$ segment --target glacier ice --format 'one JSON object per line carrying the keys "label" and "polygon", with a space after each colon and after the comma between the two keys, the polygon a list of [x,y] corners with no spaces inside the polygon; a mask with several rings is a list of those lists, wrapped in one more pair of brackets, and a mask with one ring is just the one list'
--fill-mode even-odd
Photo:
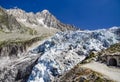
{"label": "glacier ice", "polygon": [[[42,53],[42,55],[39,59],[38,62],[33,69],[31,74],[29,77],[28,82],[49,82],[54,81],[54,77],[61,75],[66,72],[72,68],[77,64],[86,58],[86,56],[88,56],[90,51],[99,51],[108,47],[113,44],[118,43],[120,40],[120,34],[118,31],[120,28],[118,27],[114,27],[109,29],[96,30],[92,31],[86,30],[82,31],[80,30],[74,31],[60,32],[56,33],[53,37],[46,41],[41,45],[40,45],[31,52],[36,53]],[[116,33],[117,32],[119,33]]]}

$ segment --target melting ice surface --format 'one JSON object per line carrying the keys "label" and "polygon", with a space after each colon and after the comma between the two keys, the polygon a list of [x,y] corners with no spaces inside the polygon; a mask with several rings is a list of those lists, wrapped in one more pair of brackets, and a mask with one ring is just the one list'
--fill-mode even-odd
{"label": "melting ice surface", "polygon": [[37,48],[33,50],[33,53],[41,53],[42,51],[42,55],[39,59],[38,62],[34,67],[30,76],[29,77],[28,82],[49,82],[54,81],[54,77],[61,75],[72,68],[77,64],[83,60],[84,60],[87,55],[88,57],[89,52],[92,51],[98,51],[102,49],[104,49],[108,47],[113,44],[118,43],[120,40],[120,28],[118,27],[112,27],[114,28],[98,30],[90,31],[79,31],[81,30],[75,31],[64,32],[55,33],[57,34],[50,39],[46,41],[41,45],[37,47]]}

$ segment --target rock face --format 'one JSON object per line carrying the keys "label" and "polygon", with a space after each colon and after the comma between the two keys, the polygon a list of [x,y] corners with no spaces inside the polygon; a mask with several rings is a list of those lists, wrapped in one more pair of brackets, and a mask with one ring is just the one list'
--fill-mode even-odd
{"label": "rock face", "polygon": [[38,38],[34,38],[27,41],[25,41],[19,42],[21,41],[12,42],[8,41],[10,42],[4,42],[0,44],[0,63],[1,61],[0,68],[0,82],[26,82],[26,81],[31,73],[32,70],[37,61],[40,56],[40,54],[36,55],[31,55],[29,51],[28,52],[26,51],[29,46],[33,44],[32,43],[36,42],[37,41],[41,39]]}
{"label": "rock face", "polygon": [[41,17],[44,18],[43,22],[45,22],[43,23],[49,27],[51,27],[59,29],[63,31],[71,30],[75,30],[75,28],[73,26],[66,24],[61,23],[61,22],[54,17],[48,10],[43,10],[41,13]]}
{"label": "rock face", "polygon": [[26,82],[26,81],[31,73],[31,69],[32,70],[34,65],[36,64],[37,60],[40,56],[41,55],[33,55],[35,56],[28,54],[31,52],[26,53],[26,47],[25,45],[13,44],[9,44],[11,45],[7,45],[3,47],[0,47],[0,60],[1,64],[0,71],[0,82]]}
{"label": "rock face", "polygon": [[89,69],[81,67],[79,64],[77,65],[69,71],[61,76],[62,77],[58,78],[57,79],[55,82],[114,82],[104,77],[103,75]]}
{"label": "rock face", "polygon": [[114,60],[113,62],[112,60],[113,64],[113,67],[114,66],[120,66],[119,63],[120,65],[119,61],[120,55],[120,43],[117,43],[110,46],[110,47],[106,49],[101,52],[99,52],[98,61],[102,62],[108,65],[111,65],[112,65],[112,64],[110,64],[110,59],[115,59],[116,62],[115,63],[117,65],[114,65]]}
{"label": "rock face", "polygon": [[18,59],[14,60],[16,58],[12,59],[9,59],[9,63],[5,66],[0,67],[0,82],[26,82],[26,81],[31,73],[31,69],[32,70],[34,65],[35,65],[38,58],[38,56],[32,56],[26,55],[26,57],[21,58],[21,60]]}
{"label": "rock face", "polygon": [[74,28],[73,26],[61,23],[60,21],[56,19],[56,17],[51,14],[48,10],[43,10],[42,12],[38,12],[34,14],[35,13],[31,12],[28,13],[20,9],[8,9],[7,12],[10,16],[11,15],[15,16],[15,17],[18,21],[26,26],[34,28],[32,27],[41,27],[41,26],[50,28],[50,27],[58,29],[62,31],[71,30],[75,30],[75,26]]}
{"label": "rock face", "polygon": [[22,29],[20,25],[12,15],[8,15],[4,9],[0,8],[0,30],[5,32],[16,31],[14,32],[19,32],[20,30],[21,29]]}
{"label": "rock face", "polygon": [[32,31],[36,31],[34,29],[28,28],[20,23],[16,18],[16,16],[15,18],[12,14],[8,14],[6,10],[0,7],[0,34],[1,32],[8,33],[20,33],[21,34],[22,33],[31,34]]}
{"label": "rock face", "polygon": [[9,57],[14,57],[12,58],[16,57],[19,57],[19,54],[21,54],[26,51],[26,46],[22,45],[12,44],[10,44],[3,47],[0,47],[0,57],[4,57],[8,56]]}

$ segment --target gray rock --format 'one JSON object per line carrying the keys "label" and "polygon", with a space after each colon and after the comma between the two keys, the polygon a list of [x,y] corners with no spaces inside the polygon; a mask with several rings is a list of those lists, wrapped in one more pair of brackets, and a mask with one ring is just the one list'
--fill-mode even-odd
{"label": "gray rock", "polygon": [[6,11],[2,8],[0,6],[0,30],[4,32],[21,32],[25,30],[23,29],[22,29],[21,25],[20,25],[14,17],[15,16],[9,15],[8,15]]}
{"label": "gray rock", "polygon": [[[66,24],[61,23],[60,21],[47,10],[43,10],[42,12],[38,12],[34,14],[33,12],[25,12],[24,10],[20,9],[16,8],[18,9],[7,9],[7,13],[10,15],[12,15],[19,21],[23,24],[26,25],[26,23],[32,25],[30,26],[34,25],[39,26],[37,27],[43,26],[47,25],[45,26],[50,27],[58,29],[62,31],[71,30],[75,30],[76,28],[74,26]],[[39,21],[40,19],[41,21],[42,22]],[[24,21],[21,21],[22,20]]]}
{"label": "gray rock", "polygon": [[30,55],[30,52],[26,52],[26,46],[28,45],[19,44],[15,43],[11,44],[7,44],[7,42],[5,45],[1,47],[0,45],[0,59],[1,63],[0,68],[0,82],[27,82],[25,81],[29,78],[28,77],[31,73],[32,69],[36,63],[38,58],[39,58],[40,55]]}
{"label": "gray rock", "polygon": [[[25,81],[29,78],[28,77],[31,73],[33,67],[36,63],[37,60],[39,56],[38,55],[36,56],[29,56],[29,55],[25,57],[21,60],[19,60],[19,59],[11,63],[6,66],[2,67],[0,67],[0,82],[27,82]],[[11,61],[13,61],[12,59]]]}

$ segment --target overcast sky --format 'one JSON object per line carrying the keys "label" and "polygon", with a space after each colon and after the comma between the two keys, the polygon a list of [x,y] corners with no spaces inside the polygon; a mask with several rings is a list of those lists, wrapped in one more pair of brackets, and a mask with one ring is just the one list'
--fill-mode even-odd
{"label": "overcast sky", "polygon": [[45,9],[49,10],[52,14],[56,16],[58,19],[64,23],[70,24],[74,25],[83,29],[93,29],[108,28],[114,26],[120,26],[120,0],[0,0],[0,6],[4,7],[5,8],[12,8],[17,7],[22,9],[28,12],[32,11],[32,12],[36,13],[35,12],[41,11]]}

